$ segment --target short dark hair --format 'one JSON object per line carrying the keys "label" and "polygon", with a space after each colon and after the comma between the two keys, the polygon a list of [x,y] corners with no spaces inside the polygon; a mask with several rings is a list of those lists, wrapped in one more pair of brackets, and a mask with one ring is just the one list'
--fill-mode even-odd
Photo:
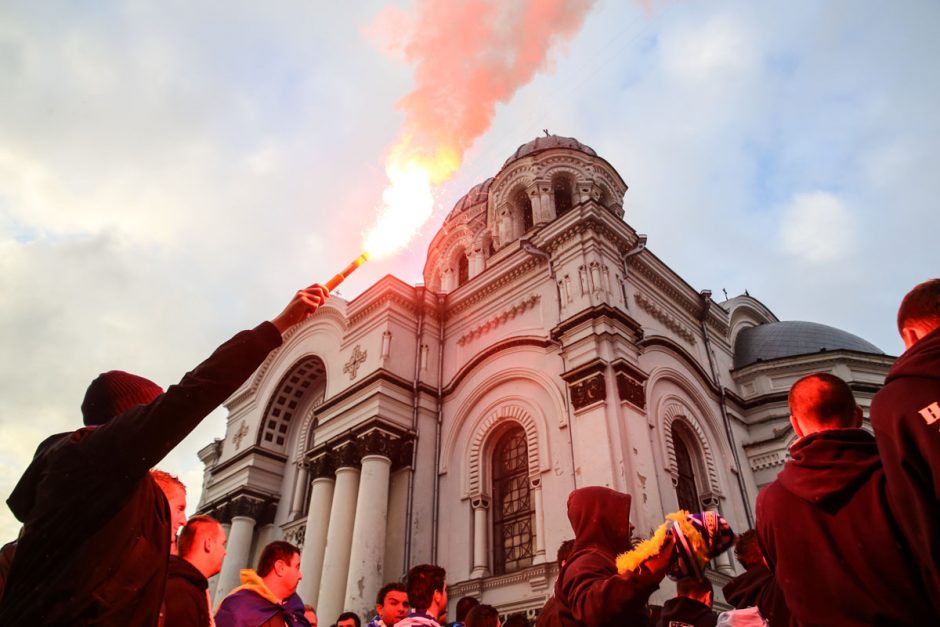
{"label": "short dark hair", "polygon": [[430,564],[420,564],[413,567],[408,573],[406,580],[407,592],[411,608],[418,610],[427,610],[430,606],[433,599],[433,592],[438,591],[444,592],[446,572],[442,567]]}
{"label": "short dark hair", "polygon": [[734,552],[737,559],[746,569],[750,569],[759,566],[763,563],[763,555],[762,550],[759,544],[757,533],[755,529],[750,529],[736,536]]}
{"label": "short dark hair", "polygon": [[498,612],[493,606],[482,604],[471,609],[466,618],[465,627],[496,627],[499,616]]}
{"label": "short dark hair", "polygon": [[376,605],[384,605],[385,598],[388,593],[394,591],[403,592],[407,593],[406,589],[403,583],[399,582],[391,582],[385,584],[379,591],[376,598]]}
{"label": "short dark hair", "polygon": [[358,615],[353,612],[347,611],[339,615],[336,622],[337,626],[341,621],[352,619],[356,627],[361,627],[361,621]]}
{"label": "short dark hair", "polygon": [[524,613],[518,612],[508,616],[506,621],[502,624],[508,627],[530,627],[530,622]]}
{"label": "short dark hair", "polygon": [[932,279],[917,285],[906,294],[902,301],[898,311],[897,319],[898,331],[902,332],[903,328],[911,324],[924,323],[931,329],[940,327],[940,279]]}
{"label": "short dark hair", "polygon": [[458,600],[456,607],[456,622],[464,622],[467,615],[472,609],[480,604],[480,601],[474,597],[470,596],[465,596]]}
{"label": "short dark hair", "polygon": [[285,541],[274,541],[265,546],[260,556],[257,571],[258,577],[265,577],[273,570],[274,566],[277,561],[283,561],[289,564],[292,559],[294,554],[299,554],[300,550],[295,546]]}
{"label": "short dark hair", "polygon": [[710,580],[703,578],[688,577],[679,580],[677,583],[677,592],[679,596],[693,596],[699,598],[709,593],[713,594],[713,586]]}
{"label": "short dark hair", "polygon": [[810,421],[823,428],[846,428],[853,425],[857,405],[853,394],[847,383],[837,376],[822,371],[801,377],[791,388],[787,399],[791,413]]}
{"label": "short dark hair", "polygon": [[216,529],[222,525],[214,518],[208,515],[197,515],[190,518],[181,530],[177,541],[178,551],[179,555],[183,557],[190,555],[196,543],[197,539],[207,532],[209,528]]}
{"label": "short dark hair", "polygon": [[574,539],[570,539],[564,541],[559,547],[557,551],[556,556],[559,567],[561,566],[562,562],[566,562],[574,548]]}

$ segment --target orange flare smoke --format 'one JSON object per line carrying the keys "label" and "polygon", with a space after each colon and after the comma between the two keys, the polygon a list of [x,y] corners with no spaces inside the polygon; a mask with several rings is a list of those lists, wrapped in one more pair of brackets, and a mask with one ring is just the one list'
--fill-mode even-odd
{"label": "orange flare smoke", "polygon": [[[506,102],[545,65],[552,45],[569,39],[579,30],[594,0],[418,0],[416,15],[411,16],[392,6],[379,15],[371,30],[383,35],[391,50],[399,50],[416,69],[414,90],[397,103],[406,115],[401,135],[390,151],[387,164],[392,190],[402,181],[411,190],[391,192],[403,204],[391,207],[385,197],[379,224],[370,234],[366,249],[375,254],[402,248],[432,213],[433,199],[431,188],[448,180],[458,170],[466,150],[491,126],[497,102]],[[414,225],[412,231],[400,235],[393,243],[387,225],[403,226]]]}

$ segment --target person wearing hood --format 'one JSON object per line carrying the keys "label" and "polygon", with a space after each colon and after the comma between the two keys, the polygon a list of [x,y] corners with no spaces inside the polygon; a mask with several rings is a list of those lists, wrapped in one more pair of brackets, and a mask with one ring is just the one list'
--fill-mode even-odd
{"label": "person wearing hood", "polygon": [[234,336],[166,392],[147,379],[121,371],[103,373],[90,384],[81,407],[85,428],[46,439],[7,500],[11,512],[25,525],[0,605],[0,625],[130,625],[148,627],[157,624],[164,595],[170,549],[170,515],[167,500],[148,472],[217,407],[235,392],[280,344],[287,329],[312,315],[329,294],[326,289],[317,284],[298,292],[283,311],[271,321]]}
{"label": "person wearing hood", "polygon": [[915,547],[921,574],[936,610],[940,613],[940,279],[933,279],[917,285],[903,299],[897,315],[898,328],[906,349],[889,371],[884,386],[874,397],[871,407],[871,422],[886,474],[890,499],[909,545]]}
{"label": "person wearing hood", "polygon": [[302,576],[300,570],[300,549],[286,541],[276,541],[269,544],[262,550],[257,570],[242,569],[240,573],[242,585],[231,592],[221,603],[215,617],[216,627],[311,627],[304,615],[304,603],[295,591]]}
{"label": "person wearing hood", "polygon": [[735,541],[735,555],[740,564],[745,568],[745,572],[732,579],[722,589],[726,601],[738,610],[750,607],[758,607],[762,616],[766,619],[771,627],[786,627],[790,622],[790,615],[783,594],[765,563],[758,539],[756,530],[751,529],[738,535]]}
{"label": "person wearing hood", "polygon": [[671,536],[660,553],[649,558],[635,571],[618,574],[615,562],[617,555],[631,548],[631,526],[629,520],[631,496],[605,487],[593,486],[575,490],[569,496],[567,504],[568,516],[575,534],[574,547],[557,579],[554,592],[557,603],[557,620],[550,623],[571,627],[583,626],[598,627],[618,625],[648,625],[646,605],[649,597],[665,576],[674,546]]}
{"label": "person wearing hood", "polygon": [[224,529],[216,519],[206,515],[198,515],[191,518],[181,530],[178,541],[178,554],[170,557],[165,600],[165,627],[209,627],[213,624],[208,589],[208,579],[219,572],[226,553],[226,537]]}
{"label": "person wearing hood", "polygon": [[861,428],[863,415],[845,381],[825,372],[804,376],[793,385],[788,396],[791,423],[799,439],[790,448],[791,457],[774,482],[763,489],[757,499],[757,532],[768,564],[782,590],[794,621],[799,625],[837,625],[844,626],[936,624],[912,555],[899,535],[897,524],[888,506],[885,475],[873,436]]}

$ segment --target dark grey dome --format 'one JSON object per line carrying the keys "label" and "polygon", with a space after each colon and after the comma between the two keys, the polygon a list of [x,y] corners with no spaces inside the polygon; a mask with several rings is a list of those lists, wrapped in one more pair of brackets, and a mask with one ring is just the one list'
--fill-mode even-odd
{"label": "dark grey dome", "polygon": [[734,368],[740,368],[757,362],[829,351],[844,350],[883,355],[883,351],[865,340],[848,332],[822,324],[802,321],[784,321],[759,325],[742,330],[736,337],[734,348]]}
{"label": "dark grey dome", "polygon": [[596,152],[590,147],[573,138],[563,137],[555,135],[549,135],[545,136],[541,136],[527,143],[522,145],[507,159],[503,165],[504,168],[514,161],[529,155],[546,150],[557,148],[567,148],[580,151],[591,156],[597,156]]}
{"label": "dark grey dome", "polygon": [[462,197],[457,202],[450,213],[447,219],[451,219],[458,214],[474,206],[478,205],[487,201],[489,190],[495,178],[491,177],[473,187]]}

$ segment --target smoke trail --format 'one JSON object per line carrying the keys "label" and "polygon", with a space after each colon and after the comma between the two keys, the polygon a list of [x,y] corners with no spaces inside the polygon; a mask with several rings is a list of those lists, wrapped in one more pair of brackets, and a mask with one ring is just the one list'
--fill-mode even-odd
{"label": "smoke trail", "polygon": [[554,45],[568,40],[578,32],[594,0],[418,0],[415,15],[408,15],[395,8],[386,9],[377,19],[376,27],[395,37],[405,60],[415,66],[415,89],[397,103],[406,115],[400,141],[392,150],[391,159],[398,162],[418,162],[430,172],[432,184],[438,184],[449,178],[459,166],[465,152],[491,125],[497,103],[506,102],[541,69],[547,65],[550,51]]}

